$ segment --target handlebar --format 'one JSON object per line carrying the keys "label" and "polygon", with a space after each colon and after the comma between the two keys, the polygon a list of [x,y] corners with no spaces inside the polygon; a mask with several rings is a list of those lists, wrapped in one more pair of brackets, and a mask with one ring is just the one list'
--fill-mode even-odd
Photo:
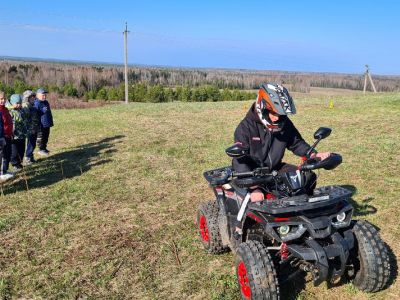
{"label": "handlebar", "polygon": [[331,155],[327,158],[323,160],[319,158],[313,158],[306,160],[306,162],[298,168],[302,171],[304,171],[313,170],[323,168],[326,170],[331,170],[335,168],[340,164],[342,163],[342,156],[339,154],[335,153],[331,153]]}
{"label": "handlebar", "polygon": [[[206,179],[211,185],[216,186],[224,184],[234,179],[237,180],[243,181],[243,184],[248,181],[249,182],[253,180],[256,181],[272,182],[277,180],[278,174],[276,171],[272,171],[272,173],[268,167],[261,167],[257,168],[252,171],[240,172],[233,171],[230,167],[223,167],[225,168],[214,169],[216,170],[205,171],[203,175]],[[307,171],[322,168],[329,170],[333,169],[337,166],[342,162],[342,157],[338,154],[332,153],[330,157],[322,161],[318,161],[317,159],[309,159],[301,166],[299,168],[300,171]]]}
{"label": "handlebar", "polygon": [[266,176],[270,175],[272,176],[275,174],[271,173],[270,174],[270,169],[267,167],[259,167],[252,171],[242,172],[235,172],[235,170],[232,174],[232,178],[240,178],[247,177],[262,176]]}
{"label": "handlebar", "polygon": [[269,168],[267,167],[260,167],[252,171],[244,172],[233,172],[230,179],[234,180],[235,184],[240,187],[245,188],[251,187],[252,186],[256,186],[264,184],[270,184],[274,182],[275,182],[276,177],[277,173],[278,172],[274,171],[271,173]]}
{"label": "handlebar", "polygon": [[[331,170],[335,168],[342,163],[342,156],[336,153],[332,153],[329,157],[323,160],[317,157],[307,159],[304,164],[299,167],[299,171],[306,171],[318,169],[323,168],[326,170]],[[261,176],[271,176],[273,177],[277,175],[276,171],[272,171],[272,173],[268,167],[259,167],[252,171],[242,172],[232,172],[231,178],[241,178]]]}

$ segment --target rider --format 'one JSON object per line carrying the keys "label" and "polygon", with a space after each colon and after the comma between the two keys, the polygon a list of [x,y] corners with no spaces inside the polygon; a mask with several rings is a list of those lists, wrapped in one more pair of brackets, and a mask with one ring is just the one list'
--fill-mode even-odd
{"label": "rider", "polygon": [[[245,117],[240,123],[236,129],[234,135],[235,142],[249,148],[251,158],[246,156],[239,158],[234,158],[232,163],[234,171],[241,172],[250,171],[261,165],[268,168],[272,171],[285,172],[298,170],[296,166],[282,162],[285,150],[288,149],[298,156],[304,156],[310,150],[311,146],[305,142],[292,122],[288,117],[289,114],[296,114],[296,109],[293,100],[286,88],[278,84],[265,83],[259,89],[256,101],[252,106]],[[305,180],[305,190],[311,194],[316,185],[316,175],[312,172],[307,172]],[[250,200],[256,202],[264,200],[264,193],[256,186],[252,188]],[[330,156],[330,152],[318,153],[314,150],[311,157],[317,157],[322,160]]]}

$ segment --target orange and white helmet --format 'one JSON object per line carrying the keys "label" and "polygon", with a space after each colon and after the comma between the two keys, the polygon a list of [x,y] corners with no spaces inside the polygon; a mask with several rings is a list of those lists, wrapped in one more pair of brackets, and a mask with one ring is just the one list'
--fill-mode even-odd
{"label": "orange and white helmet", "polygon": [[[273,132],[279,132],[283,127],[287,117],[287,115],[296,113],[296,109],[292,98],[286,88],[278,84],[268,83],[263,83],[258,92],[256,103],[256,111],[262,123]],[[269,113],[275,114],[280,116],[278,121],[274,122],[269,118]]]}

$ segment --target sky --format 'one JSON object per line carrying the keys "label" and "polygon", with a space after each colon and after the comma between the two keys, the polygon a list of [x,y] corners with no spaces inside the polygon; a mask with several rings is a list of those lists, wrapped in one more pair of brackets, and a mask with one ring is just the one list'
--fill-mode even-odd
{"label": "sky", "polygon": [[375,1],[305,1],[252,1],[226,0],[178,1],[118,1],[75,1],[17,1],[1,0],[0,5],[0,56],[8,56],[120,63],[124,62],[123,31],[127,21],[129,32],[128,38],[129,64],[203,68],[222,68],[318,72],[363,73],[368,63],[372,74],[391,75],[400,75],[400,2],[387,0]]}

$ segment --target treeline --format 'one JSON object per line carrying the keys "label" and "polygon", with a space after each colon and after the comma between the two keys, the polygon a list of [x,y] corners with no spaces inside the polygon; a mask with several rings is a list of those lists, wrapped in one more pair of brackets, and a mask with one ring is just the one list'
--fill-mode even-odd
{"label": "treeline", "polygon": [[[193,88],[180,86],[173,88],[157,85],[150,86],[143,83],[129,85],[129,101],[140,102],[170,102],[175,101],[194,102],[217,101],[235,101],[255,99],[257,93],[238,90],[233,90],[225,89],[221,90],[214,86],[207,85]],[[125,99],[125,94],[124,85],[121,84],[116,87],[103,87],[91,90],[80,96],[77,89],[70,83],[60,87],[46,84],[42,86],[47,88],[49,92],[70,97],[83,97],[87,100],[105,100],[116,101]],[[17,79],[12,85],[6,85],[0,82],[0,90],[5,91],[8,96],[15,93],[22,93],[28,89],[35,90],[39,87],[29,85]]]}
{"label": "treeline", "polygon": [[[178,86],[174,88],[157,85],[150,86],[143,83],[137,83],[129,86],[128,96],[130,101],[139,102],[170,102],[174,101],[193,102],[220,101],[235,101],[255,99],[257,93],[238,90],[233,90],[225,89],[221,90],[214,86],[209,85],[191,88],[189,87]],[[125,94],[123,85],[116,87],[104,87],[98,90],[89,91],[89,92],[85,94],[86,99],[117,100],[123,100]]]}
{"label": "treeline", "polygon": [[39,88],[40,87],[44,87],[48,90],[53,93],[59,94],[71,97],[78,97],[80,96],[76,88],[70,83],[60,87],[52,85],[45,84],[41,85],[30,85],[20,80],[15,80],[11,85],[7,85],[2,82],[0,82],[0,90],[5,92],[8,96],[9,95],[16,93],[22,94],[25,90],[35,90]]}
{"label": "treeline", "polygon": [[[355,90],[363,90],[364,84],[364,75],[356,77],[354,75],[326,74],[321,74],[317,77],[315,76],[310,79],[310,86],[312,87],[333,88],[337,88]],[[382,76],[374,75],[373,78],[374,83],[378,92],[396,92],[400,91],[400,76]],[[367,89],[372,92],[372,87],[368,81]]]}
{"label": "treeline", "polygon": [[[275,82],[287,85],[291,91],[304,92],[309,92],[311,87],[338,88],[357,90],[362,90],[364,82],[363,74],[356,75],[346,74],[314,73],[287,72],[277,71],[226,70],[224,69],[195,69],[148,67],[130,67],[128,75],[130,85],[144,84],[148,86],[162,86],[168,88],[174,88],[178,86],[193,88],[199,88],[205,86],[213,86],[221,90],[227,89],[232,90],[249,90],[256,89],[264,82]],[[62,63],[39,62],[30,62],[3,60],[0,64],[0,82],[8,86],[12,86],[16,80],[24,82],[28,85],[37,86],[45,84],[60,89],[64,93],[67,85],[67,93],[82,97],[90,92],[118,88],[124,79],[123,66],[113,65],[101,65]],[[400,76],[373,76],[374,81],[377,91],[388,92],[400,91]],[[111,91],[111,98],[114,98],[114,91]]]}

